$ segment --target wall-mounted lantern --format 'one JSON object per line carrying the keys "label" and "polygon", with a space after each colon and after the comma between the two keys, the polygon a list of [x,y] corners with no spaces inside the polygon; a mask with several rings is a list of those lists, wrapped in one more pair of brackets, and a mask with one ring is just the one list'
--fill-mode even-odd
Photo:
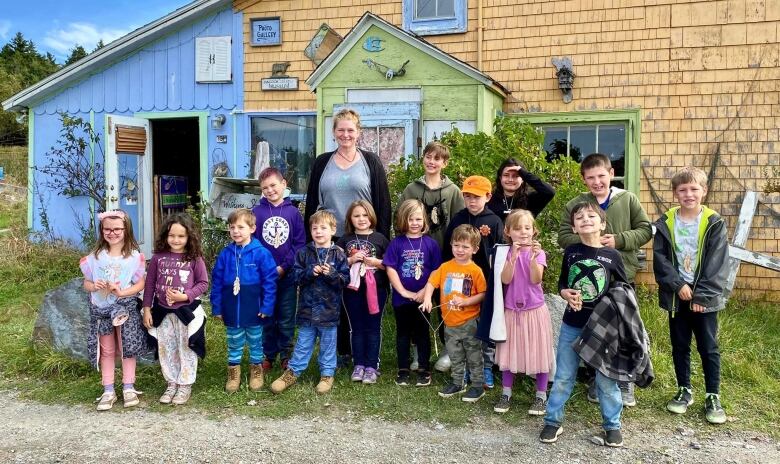
{"label": "wall-mounted lantern", "polygon": [[211,125],[213,129],[218,130],[222,128],[226,121],[226,116],[223,114],[217,114],[212,118],[211,123]]}
{"label": "wall-mounted lantern", "polygon": [[558,80],[558,87],[562,93],[562,98],[564,103],[569,103],[573,100],[572,91],[574,84],[575,74],[573,70],[573,65],[571,59],[568,57],[563,57],[561,58],[552,58],[552,63],[556,69],[556,76]]}

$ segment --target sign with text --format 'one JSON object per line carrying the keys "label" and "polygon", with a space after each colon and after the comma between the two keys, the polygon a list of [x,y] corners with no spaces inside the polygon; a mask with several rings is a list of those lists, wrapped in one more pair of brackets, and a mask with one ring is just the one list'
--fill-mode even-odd
{"label": "sign with text", "polygon": [[271,18],[257,18],[250,21],[251,25],[250,44],[253,46],[266,46],[281,45],[281,19],[278,17],[273,17]]}
{"label": "sign with text", "polygon": [[286,77],[282,78],[263,78],[261,81],[261,90],[298,90],[299,86],[297,77]]}
{"label": "sign with text", "polygon": [[236,193],[222,192],[215,201],[210,205],[214,216],[227,220],[230,213],[239,208],[243,208],[252,209],[260,200],[262,196],[248,193]]}

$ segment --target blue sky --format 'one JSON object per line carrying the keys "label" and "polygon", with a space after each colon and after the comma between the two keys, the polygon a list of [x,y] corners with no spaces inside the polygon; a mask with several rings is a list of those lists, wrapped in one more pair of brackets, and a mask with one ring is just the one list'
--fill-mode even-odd
{"label": "blue sky", "polygon": [[107,43],[133,30],[157,19],[190,2],[190,0],[27,0],[0,0],[0,45],[4,45],[20,30],[26,39],[34,41],[38,52],[51,52],[61,64],[75,45],[82,45],[87,51],[91,51],[100,38]]}

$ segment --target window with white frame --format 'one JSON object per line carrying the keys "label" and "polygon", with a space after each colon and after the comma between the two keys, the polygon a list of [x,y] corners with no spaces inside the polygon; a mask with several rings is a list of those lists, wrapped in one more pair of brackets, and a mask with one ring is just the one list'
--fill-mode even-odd
{"label": "window with white frame", "polygon": [[403,26],[405,30],[421,35],[430,35],[466,32],[467,22],[467,0],[403,0]]}
{"label": "window with white frame", "polygon": [[[316,114],[267,114],[251,117],[251,137],[252,149],[247,162],[249,166],[270,166],[279,169],[285,178],[292,193],[306,193],[308,178],[316,153]],[[258,156],[261,158],[258,163]]]}

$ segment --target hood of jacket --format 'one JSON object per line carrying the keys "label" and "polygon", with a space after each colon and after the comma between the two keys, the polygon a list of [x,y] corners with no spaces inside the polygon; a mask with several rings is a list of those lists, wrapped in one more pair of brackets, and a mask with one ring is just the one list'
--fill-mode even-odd
{"label": "hood of jacket", "polygon": [[441,185],[435,188],[431,188],[426,185],[424,175],[413,181],[413,185],[421,189],[421,191],[427,190],[435,192],[436,191],[441,190],[455,184],[445,175],[441,173]]}

